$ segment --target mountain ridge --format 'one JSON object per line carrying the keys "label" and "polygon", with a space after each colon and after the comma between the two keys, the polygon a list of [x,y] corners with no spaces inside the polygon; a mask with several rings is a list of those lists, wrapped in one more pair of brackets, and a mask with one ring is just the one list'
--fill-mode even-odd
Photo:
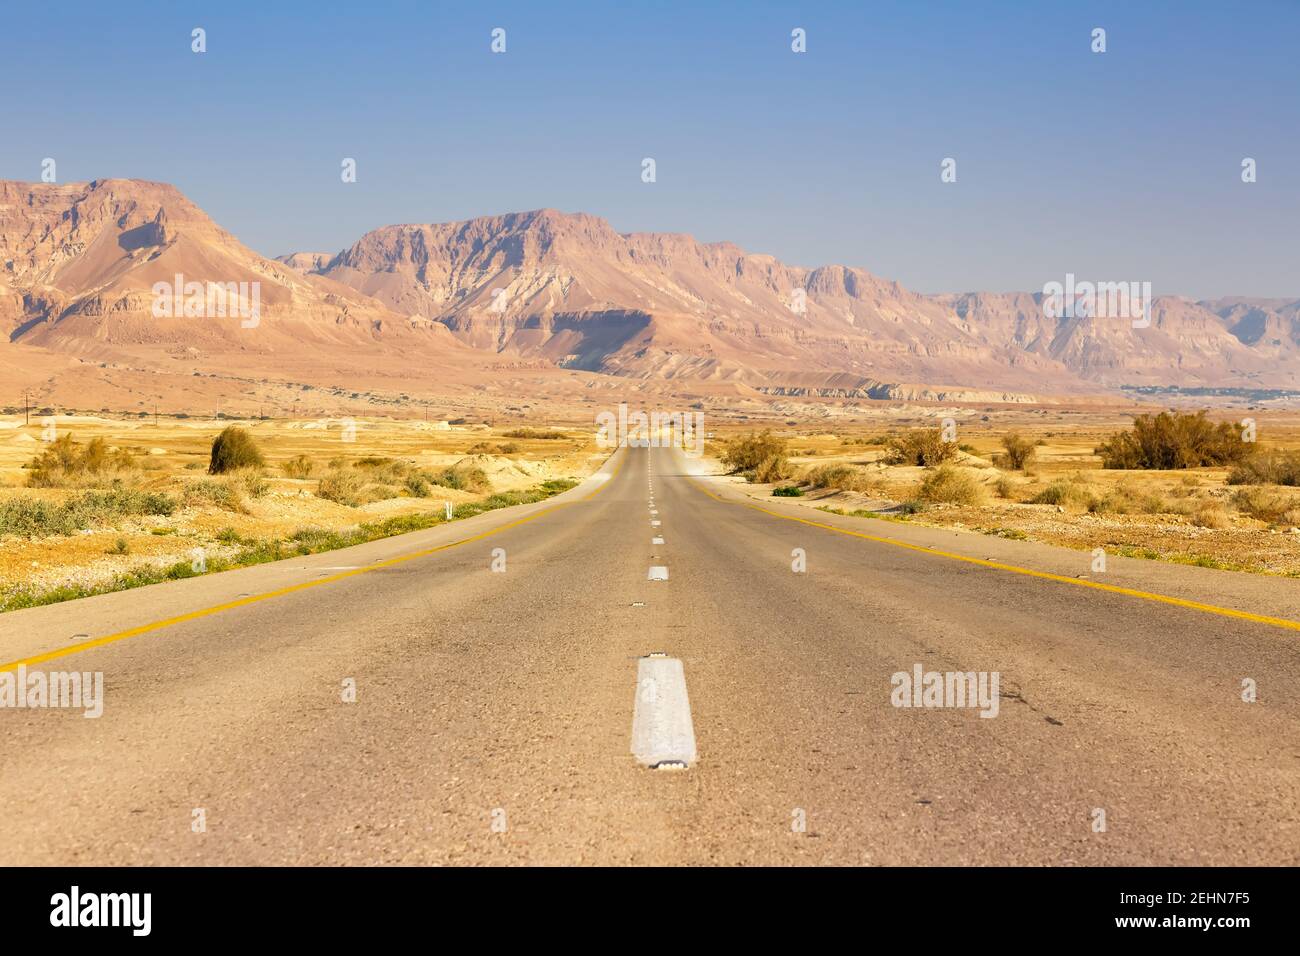
{"label": "mountain ridge", "polygon": [[[379,226],[337,253],[291,253],[271,260],[249,249],[173,186],[140,180],[105,179],[58,185],[0,180],[0,327],[13,347],[31,346],[92,361],[218,355],[236,367],[251,356],[291,355],[305,367],[334,368],[359,363],[417,378],[432,368],[471,387],[478,368],[554,369],[678,387],[712,386],[778,395],[828,398],[917,396],[1024,402],[1042,394],[1094,394],[1126,387],[1214,384],[1249,387],[1293,385],[1300,362],[1300,301],[1232,296],[1202,303],[1165,295],[1153,300],[1150,329],[1133,329],[1130,322],[1046,315],[1040,292],[925,294],[851,265],[793,266],[726,241],[702,243],[685,233],[618,232],[601,216],[544,209],[442,223]],[[257,283],[261,313],[253,329],[237,321],[154,315],[156,285],[179,278],[200,283]]]}

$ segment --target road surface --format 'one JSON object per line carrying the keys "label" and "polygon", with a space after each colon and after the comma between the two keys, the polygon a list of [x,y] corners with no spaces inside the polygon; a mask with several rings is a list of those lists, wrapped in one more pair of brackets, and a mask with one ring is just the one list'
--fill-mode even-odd
{"label": "road surface", "polygon": [[[621,449],[593,480],[557,499],[341,551],[0,616],[0,668],[103,672],[104,714],[91,720],[75,709],[0,709],[0,864],[1294,864],[1300,861],[1300,630],[1266,618],[1300,621],[1300,583],[1114,558],[1106,574],[1091,573],[1087,553],[819,512],[792,502],[754,502],[669,449]],[[897,706],[896,674],[910,674],[928,672],[998,676],[997,708]],[[1243,701],[1243,681],[1254,681],[1258,699]]]}

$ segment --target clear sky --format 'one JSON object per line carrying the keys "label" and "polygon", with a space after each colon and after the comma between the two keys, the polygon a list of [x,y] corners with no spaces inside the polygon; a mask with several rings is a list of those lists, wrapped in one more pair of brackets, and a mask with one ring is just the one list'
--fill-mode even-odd
{"label": "clear sky", "polygon": [[[618,231],[681,231],[707,241],[727,240],[799,265],[850,263],[922,291],[1035,289],[1072,271],[1082,279],[1151,281],[1155,294],[1300,296],[1300,0],[1197,2],[772,2],[444,3],[430,2],[123,2],[10,3],[0,18],[0,178],[38,180],[43,157],[56,158],[59,181],[128,176],[171,182],[258,252],[338,251],[373,227],[399,222],[433,222],[545,207],[604,215]],[[192,28],[207,29],[207,53],[191,53]],[[340,181],[342,158],[357,159],[357,183]],[[791,29],[807,30],[807,53],[791,52]],[[1257,160],[1257,183],[1240,181],[1244,157]],[[940,182],[940,162],[956,159],[957,182]],[[489,51],[494,27],[506,29],[506,53]],[[657,183],[640,180],[644,157],[657,160]],[[1094,27],[1106,29],[1106,53],[1090,51]]]}

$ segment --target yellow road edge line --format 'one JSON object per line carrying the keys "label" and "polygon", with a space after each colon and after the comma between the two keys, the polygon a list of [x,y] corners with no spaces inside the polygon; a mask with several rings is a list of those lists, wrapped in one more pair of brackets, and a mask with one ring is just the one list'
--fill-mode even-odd
{"label": "yellow road edge line", "polygon": [[[22,666],[31,667],[74,654],[90,650],[123,640],[234,609],[317,587],[428,556],[489,537],[552,513],[577,502],[558,502],[534,513],[481,533],[431,548],[409,553],[329,576],[242,598],[232,601],[142,625],[98,638],[0,665],[0,673],[13,671]],[[609,478],[588,494],[577,500],[588,501],[610,484],[621,470],[626,457],[609,473]]]}
{"label": "yellow road edge line", "polygon": [[874,542],[998,570],[1190,609],[1221,616],[1234,618],[1296,631],[1300,631],[1300,621],[1257,614],[1145,591],[1080,579],[991,560],[978,558],[842,528],[829,524],[773,511],[751,502],[731,500],[717,494],[690,478],[692,484],[705,494],[724,504],[737,504],[783,520],[791,521]]}

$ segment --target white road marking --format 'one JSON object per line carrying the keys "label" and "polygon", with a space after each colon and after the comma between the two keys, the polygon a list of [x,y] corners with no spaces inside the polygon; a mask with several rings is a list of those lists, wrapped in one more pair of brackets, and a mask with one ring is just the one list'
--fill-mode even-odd
{"label": "white road marking", "polygon": [[638,663],[637,684],[634,706],[631,749],[638,762],[649,767],[680,765],[690,766],[696,762],[697,752],[683,667],[679,659],[660,656],[641,658]]}
{"label": "white road marking", "polygon": [[664,566],[650,566],[648,573],[648,580],[655,581],[664,581],[668,580],[668,569]]}
{"label": "white road marking", "polygon": [[653,520],[652,519],[651,524],[653,527],[657,527],[661,525],[661,521],[657,520]]}
{"label": "white road marking", "polygon": [[650,514],[653,516],[656,516],[660,513],[656,510],[651,508]]}
{"label": "white road marking", "polygon": [[660,545],[664,544],[664,540],[662,536],[657,536],[652,539],[652,545]]}

